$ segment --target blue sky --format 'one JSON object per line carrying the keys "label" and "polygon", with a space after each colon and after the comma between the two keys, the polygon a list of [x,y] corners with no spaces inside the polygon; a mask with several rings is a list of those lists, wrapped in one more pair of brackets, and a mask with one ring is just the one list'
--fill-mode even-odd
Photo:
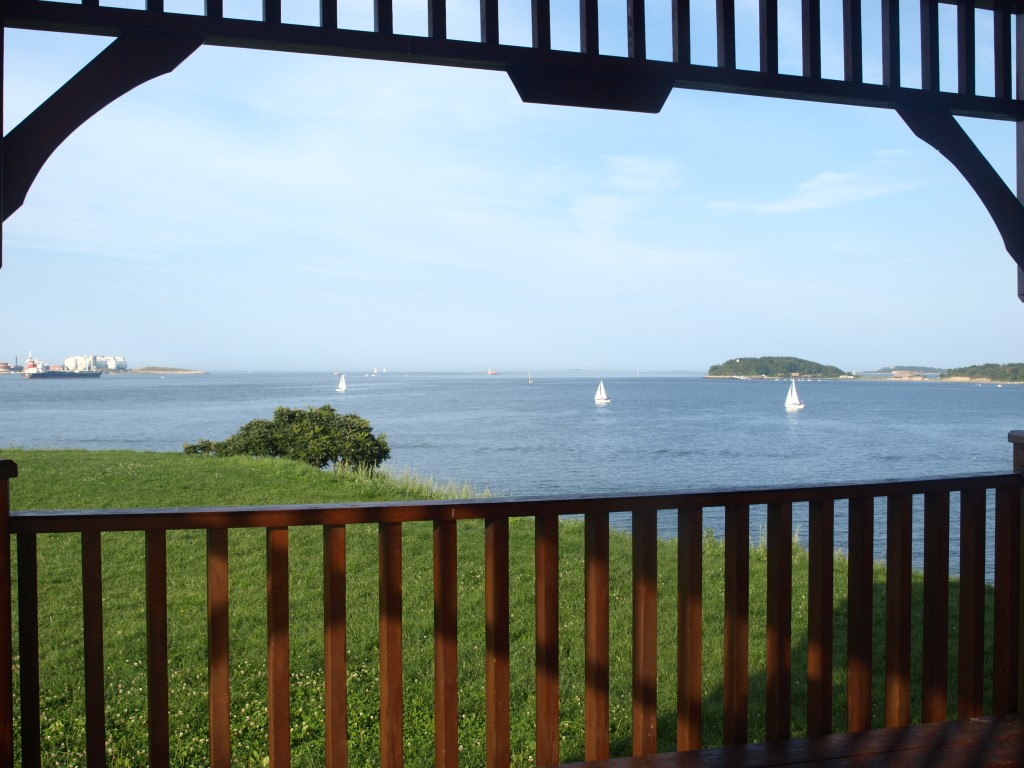
{"label": "blue sky", "polygon": [[[793,355],[856,370],[911,364],[949,366],[1024,360],[1024,306],[1016,297],[1016,267],[982,206],[962,178],[891,111],[677,90],[658,116],[523,104],[504,73],[204,47],[169,75],[143,85],[96,116],[65,142],[42,170],[23,207],[6,222],[0,276],[0,361],[33,354],[52,363],[74,354],[124,354],[132,366],[163,365],[220,370],[486,370],[698,370],[736,356]],[[5,44],[5,133],[108,42],[100,38],[8,31]],[[964,125],[1004,178],[1013,179],[1014,130],[1010,124],[967,120]],[[421,4],[398,4],[398,31],[419,29]],[[525,27],[514,13],[502,19],[512,39]],[[622,40],[606,28],[604,50],[614,51]],[[369,23],[353,9],[353,26]]]}

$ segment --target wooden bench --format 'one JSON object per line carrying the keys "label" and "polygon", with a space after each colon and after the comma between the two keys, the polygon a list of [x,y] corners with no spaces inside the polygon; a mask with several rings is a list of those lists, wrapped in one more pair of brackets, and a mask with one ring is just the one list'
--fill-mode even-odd
{"label": "wooden bench", "polygon": [[928,768],[995,767],[1024,766],[1024,714],[998,716],[831,735],[805,739],[662,754],[650,756],[617,758],[596,762],[572,764],[592,768],[765,768],[776,766],[804,766],[820,768],[851,765],[862,766],[901,766]]}

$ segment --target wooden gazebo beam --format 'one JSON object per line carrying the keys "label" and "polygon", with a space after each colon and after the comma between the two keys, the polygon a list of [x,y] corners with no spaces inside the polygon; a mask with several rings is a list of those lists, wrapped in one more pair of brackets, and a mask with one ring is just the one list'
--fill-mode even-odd
{"label": "wooden gazebo beam", "polygon": [[7,219],[23,204],[28,191],[42,167],[57,148],[80,126],[103,108],[139,85],[173,70],[202,44],[202,38],[167,36],[125,36],[115,40],[4,137],[2,149],[3,200],[3,220]]}

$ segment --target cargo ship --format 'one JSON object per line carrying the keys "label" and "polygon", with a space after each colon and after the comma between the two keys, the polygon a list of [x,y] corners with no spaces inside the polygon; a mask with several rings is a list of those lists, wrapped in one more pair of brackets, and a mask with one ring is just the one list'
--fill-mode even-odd
{"label": "cargo ship", "polygon": [[102,371],[98,369],[76,370],[69,370],[63,367],[52,367],[34,359],[30,354],[22,370],[23,377],[27,379],[43,379],[70,378],[74,379],[83,378],[97,378],[101,375]]}

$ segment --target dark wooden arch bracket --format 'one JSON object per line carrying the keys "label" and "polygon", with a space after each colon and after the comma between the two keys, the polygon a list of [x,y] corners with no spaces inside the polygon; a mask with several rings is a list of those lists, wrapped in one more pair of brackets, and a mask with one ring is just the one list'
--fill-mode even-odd
{"label": "dark wooden arch bracket", "polygon": [[1024,206],[991,165],[950,112],[943,110],[906,107],[898,107],[896,111],[912,131],[946,157],[968,182],[988,211],[1003,239],[1006,250],[1018,265],[1018,296],[1024,302]]}
{"label": "dark wooden arch bracket", "polygon": [[7,219],[23,204],[29,189],[48,158],[75,130],[103,108],[139,85],[172,71],[204,42],[198,37],[133,35],[119,37],[115,40],[4,137],[2,146],[3,202],[3,221]]}

